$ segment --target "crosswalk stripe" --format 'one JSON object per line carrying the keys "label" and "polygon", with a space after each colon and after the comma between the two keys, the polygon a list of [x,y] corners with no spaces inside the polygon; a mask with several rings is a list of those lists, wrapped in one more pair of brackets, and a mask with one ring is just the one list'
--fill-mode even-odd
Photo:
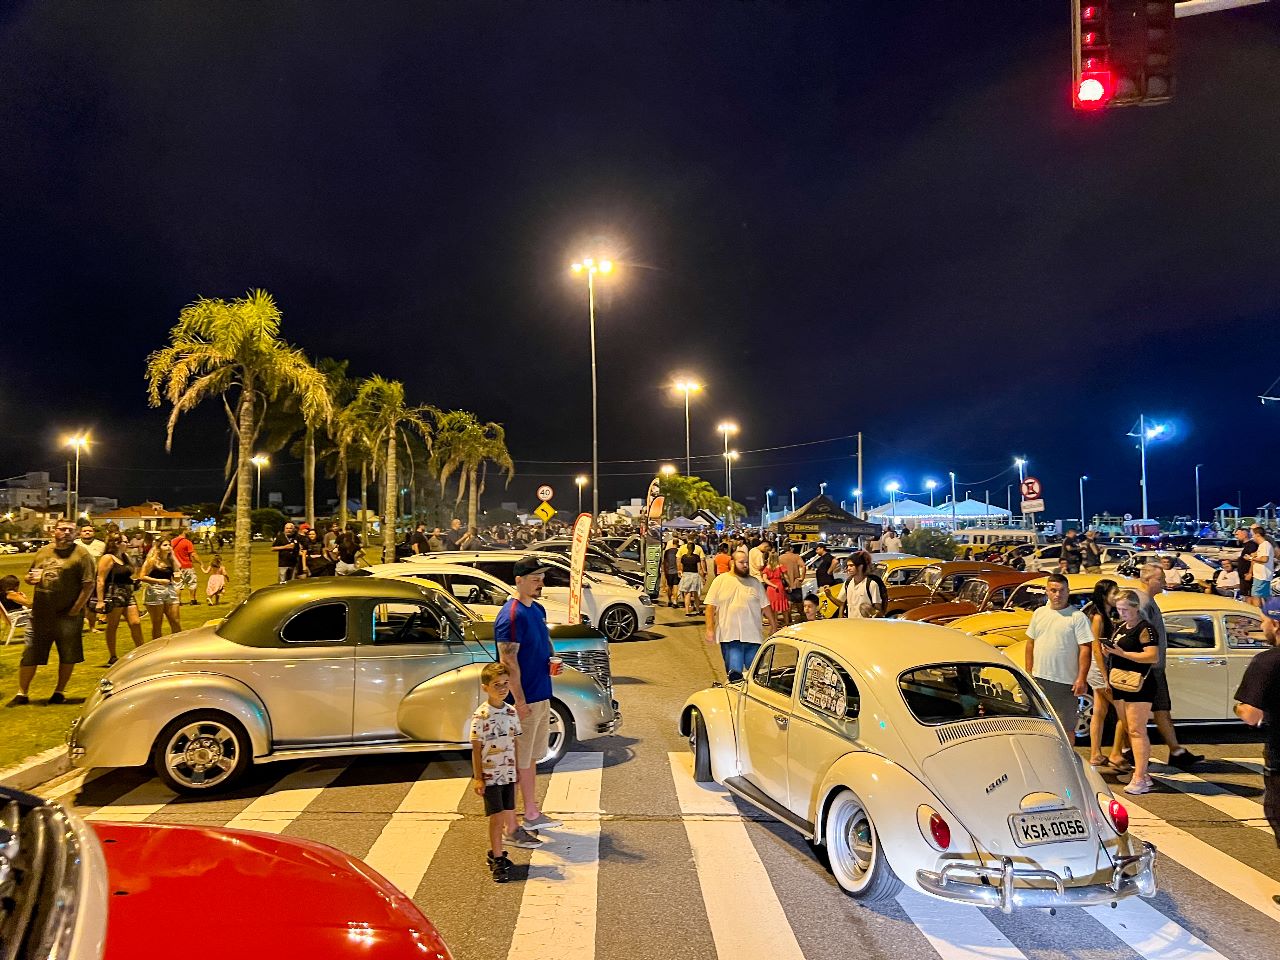
{"label": "crosswalk stripe", "polygon": [[158,812],[178,797],[175,793],[158,780],[153,779],[130,791],[109,805],[96,808],[82,818],[89,821],[143,822],[151,815]]}
{"label": "crosswalk stripe", "polygon": [[[1192,774],[1180,772],[1153,774],[1154,777],[1191,796],[1235,820],[1257,827],[1271,833],[1270,827],[1266,824],[1265,811],[1261,804],[1232,792]],[[1258,825],[1248,821],[1262,821]]]}
{"label": "crosswalk stripe", "polygon": [[1025,956],[987,917],[980,908],[948,903],[907,888],[899,894],[897,901],[942,960],[1017,960]]}
{"label": "crosswalk stripe", "polygon": [[290,773],[273,786],[270,791],[257,798],[228,823],[226,827],[278,834],[285,831],[344,769],[345,765],[321,768],[309,768]]}
{"label": "crosswalk stripe", "polygon": [[457,811],[471,781],[470,767],[462,761],[432,762],[409,790],[364,858],[365,862],[412,899],[452,822],[460,817]]}
{"label": "crosswalk stripe", "polygon": [[34,792],[52,802],[71,807],[73,799],[83,786],[90,771],[82,771],[67,779],[56,783],[51,791],[45,786],[36,788]]}
{"label": "crosswalk stripe", "polygon": [[[765,868],[740,817],[707,817],[709,806],[714,815],[733,805],[722,787],[696,784],[692,779],[692,756],[684,751],[668,755],[704,901],[718,956],[724,960],[803,960],[803,954]],[[697,793],[718,797],[724,803],[696,802]]]}
{"label": "crosswalk stripe", "polygon": [[563,827],[543,832],[544,845],[532,851],[527,879],[508,955],[509,960],[594,960],[595,952],[598,885],[600,824],[600,798],[603,768],[603,753],[567,753],[558,763],[551,776],[543,806],[546,813],[564,821]]}
{"label": "crosswalk stripe", "polygon": [[1260,776],[1264,775],[1264,766],[1262,762],[1255,758],[1222,758],[1226,761],[1243,767]]}
{"label": "crosswalk stripe", "polygon": [[1131,796],[1125,796],[1122,802],[1131,809],[1142,815],[1145,822],[1134,822],[1135,832],[1156,844],[1161,855],[1171,858],[1224,892],[1262,913],[1274,918],[1274,904],[1271,898],[1276,890],[1276,881],[1183,830],[1164,821],[1139,804]]}
{"label": "crosswalk stripe", "polygon": [[1086,907],[1086,912],[1137,953],[1148,960],[1226,960],[1222,955],[1146,902],[1134,896],[1118,902],[1114,909],[1109,906]]}

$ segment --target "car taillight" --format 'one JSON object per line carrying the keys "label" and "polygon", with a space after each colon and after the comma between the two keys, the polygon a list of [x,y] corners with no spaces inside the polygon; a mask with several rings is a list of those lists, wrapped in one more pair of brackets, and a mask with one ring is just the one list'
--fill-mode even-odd
{"label": "car taillight", "polygon": [[1129,824],[1129,815],[1125,806],[1117,800],[1111,799],[1108,804],[1107,811],[1109,817],[1117,833],[1123,834],[1127,831]]}
{"label": "car taillight", "polygon": [[951,836],[950,827],[940,814],[934,812],[929,820],[929,827],[932,838],[939,849],[945,850],[950,846]]}

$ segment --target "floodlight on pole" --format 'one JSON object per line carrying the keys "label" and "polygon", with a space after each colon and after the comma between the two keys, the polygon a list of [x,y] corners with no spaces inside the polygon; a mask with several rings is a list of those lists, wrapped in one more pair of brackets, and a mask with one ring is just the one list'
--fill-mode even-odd
{"label": "floodlight on pole", "polygon": [[577,487],[578,497],[578,513],[582,514],[582,492],[583,488],[588,482],[588,478],[584,475],[579,475],[575,477],[575,483]]}
{"label": "floodlight on pole", "polygon": [[1087,475],[1082,475],[1079,479],[1080,518],[1081,528],[1082,534],[1088,527],[1085,514],[1084,501],[1084,483],[1090,479]]}
{"label": "floodlight on pole", "polygon": [[675,465],[667,463],[660,466],[659,471],[662,476],[667,477],[675,475],[678,471]]}
{"label": "floodlight on pole", "polygon": [[930,501],[930,506],[934,507],[934,490],[938,485],[937,481],[930,479],[926,479],[925,485],[929,493]]}
{"label": "floodlight on pole", "polygon": [[857,514],[861,517],[862,509],[862,492],[861,488],[854,488],[851,492],[856,499]]}
{"label": "floodlight on pole", "polygon": [[686,431],[686,474],[692,476],[690,446],[690,394],[702,391],[702,384],[692,380],[678,379],[673,384],[674,389],[683,393]]}
{"label": "floodlight on pole", "polygon": [[255,509],[260,509],[260,499],[261,477],[262,468],[270,463],[269,457],[262,455],[255,455],[250,462],[255,466],[256,470],[255,499]]}
{"label": "floodlight on pole", "polygon": [[795,495],[799,488],[793,485],[790,489],[790,494],[791,512],[795,512]]}
{"label": "floodlight on pole", "polygon": [[1150,424],[1146,421],[1145,414],[1140,414],[1139,419],[1134,428],[1129,431],[1127,436],[1139,439],[1142,504],[1142,519],[1150,519],[1149,508],[1146,463],[1148,442],[1163,435],[1167,429],[1165,424],[1155,423]]}
{"label": "floodlight on pole", "polygon": [[571,264],[571,269],[574,274],[586,276],[588,293],[592,405],[592,511],[594,517],[599,515],[598,490],[598,390],[597,371],[594,286],[596,274],[608,275],[612,272],[614,265],[610,259],[595,260],[591,257],[585,257]]}
{"label": "floodlight on pole", "polygon": [[73,505],[71,488],[67,489],[66,504],[68,519],[75,520],[79,517],[79,465],[81,451],[87,449],[90,441],[87,433],[72,435],[64,440],[64,445],[73,448],[75,452],[74,494],[74,505]]}
{"label": "floodlight on pole", "polygon": [[1195,464],[1195,515],[1197,527],[1197,533],[1200,526],[1200,506],[1201,502],[1200,493],[1200,470],[1205,464]]}
{"label": "floodlight on pole", "polygon": [[726,495],[731,505],[733,500],[732,473],[732,462],[739,457],[739,452],[736,450],[727,450],[724,455],[726,463]]}
{"label": "floodlight on pole", "polygon": [[891,502],[891,515],[894,521],[896,527],[896,495],[901,486],[898,481],[890,481],[885,488],[890,494]]}
{"label": "floodlight on pole", "polygon": [[723,421],[717,426],[717,430],[723,434],[725,465],[725,485],[726,495],[732,500],[731,481],[731,469],[729,465],[729,436],[737,433],[739,429],[736,423],[729,421]]}
{"label": "floodlight on pole", "polygon": [[949,472],[949,476],[951,488],[951,503],[952,525],[952,531],[956,531],[956,476],[954,472]]}

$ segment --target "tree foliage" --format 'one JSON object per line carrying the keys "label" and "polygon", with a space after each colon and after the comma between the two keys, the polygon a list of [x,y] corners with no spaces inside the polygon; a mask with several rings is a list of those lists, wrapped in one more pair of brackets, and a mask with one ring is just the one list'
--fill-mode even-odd
{"label": "tree foliage", "polygon": [[926,527],[920,527],[907,533],[901,540],[904,552],[923,557],[934,558],[945,561],[954,559],[957,552],[957,546],[954,540],[949,534]]}

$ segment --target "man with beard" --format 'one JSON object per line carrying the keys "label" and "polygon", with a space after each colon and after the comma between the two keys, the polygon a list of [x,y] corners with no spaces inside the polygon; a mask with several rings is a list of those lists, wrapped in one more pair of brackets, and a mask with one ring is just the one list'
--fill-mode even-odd
{"label": "man with beard", "polygon": [[64,692],[76,663],[84,662],[83,639],[84,609],[96,582],[96,566],[88,551],[75,542],[76,527],[73,521],[64,518],[55,526],[53,543],[41,548],[36,554],[25,579],[34,589],[31,619],[18,672],[19,693],[8,703],[10,707],[29,704],[29,689],[38,667],[47,665],[51,649],[57,648],[59,663],[56,686],[48,702],[53,705],[67,702]]}
{"label": "man with beard", "polygon": [[770,635],[778,629],[777,617],[771,606],[763,582],[750,574],[748,551],[742,547],[733,553],[733,565],[729,572],[717,577],[703,601],[706,612],[706,642],[719,644],[729,682],[741,680],[744,670],[748,668],[764,639],[761,616],[762,610],[770,625]]}

